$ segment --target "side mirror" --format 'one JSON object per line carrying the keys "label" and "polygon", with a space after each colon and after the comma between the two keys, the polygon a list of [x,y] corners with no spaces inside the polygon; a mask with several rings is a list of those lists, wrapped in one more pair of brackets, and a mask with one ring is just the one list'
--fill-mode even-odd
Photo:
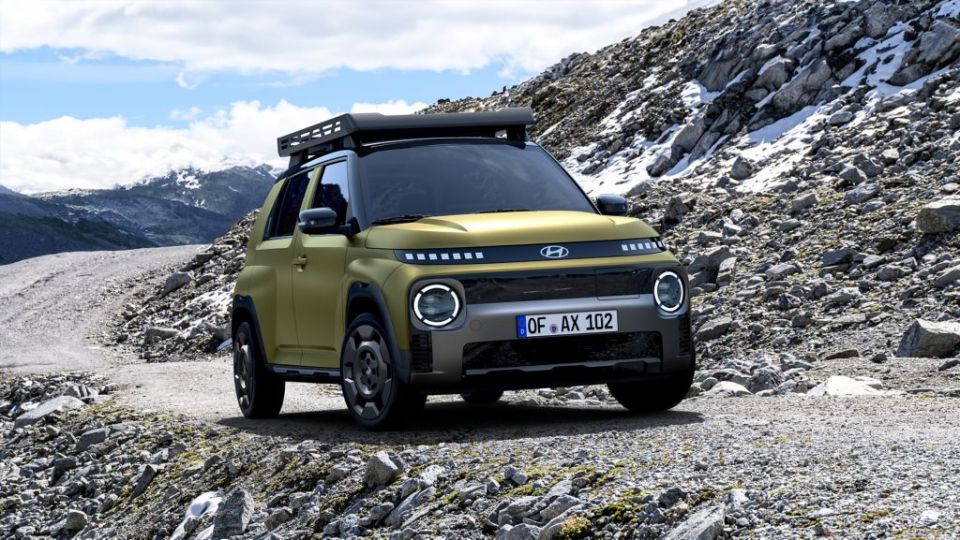
{"label": "side mirror", "polygon": [[300,212],[298,226],[301,232],[308,234],[333,234],[342,233],[337,226],[338,215],[333,209],[324,207],[305,210]]}
{"label": "side mirror", "polygon": [[627,214],[628,208],[628,204],[626,198],[619,195],[607,194],[603,194],[596,197],[596,205],[601,214],[623,216]]}

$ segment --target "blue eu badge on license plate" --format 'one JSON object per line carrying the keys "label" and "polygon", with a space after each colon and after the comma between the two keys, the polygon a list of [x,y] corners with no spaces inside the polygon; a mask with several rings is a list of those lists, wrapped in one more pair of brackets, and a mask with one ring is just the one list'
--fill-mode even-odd
{"label": "blue eu badge on license plate", "polygon": [[527,333],[526,316],[522,315],[517,316],[517,333],[518,337],[523,338],[527,337]]}

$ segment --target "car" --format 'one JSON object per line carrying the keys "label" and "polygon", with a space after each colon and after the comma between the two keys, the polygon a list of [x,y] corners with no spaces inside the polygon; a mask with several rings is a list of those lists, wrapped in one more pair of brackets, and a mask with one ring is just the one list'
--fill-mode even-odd
{"label": "car", "polygon": [[601,384],[628,410],[643,413],[672,409],[688,394],[695,368],[688,282],[684,267],[665,246],[655,228],[627,214],[627,199],[610,194],[592,199],[548,152],[527,138],[527,127],[535,121],[530,107],[485,112],[399,115],[345,114],[278,138],[278,152],[291,163],[272,187],[251,231],[244,267],[236,284],[231,313],[235,388],[240,409],[247,418],[277,417],[288,381],[340,384],[348,413],[365,428],[382,429],[416,418],[430,394],[458,394],[471,405],[495,403],[506,390]]}

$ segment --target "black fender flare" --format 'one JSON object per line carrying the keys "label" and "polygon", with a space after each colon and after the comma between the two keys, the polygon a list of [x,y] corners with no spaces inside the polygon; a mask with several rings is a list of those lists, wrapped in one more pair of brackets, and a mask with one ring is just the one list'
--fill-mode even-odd
{"label": "black fender flare", "polygon": [[[257,347],[259,351],[261,360],[266,368],[267,360],[260,325],[253,299],[250,296],[238,295],[234,297],[231,312],[231,340],[235,335],[238,327],[242,319],[248,319],[256,336]],[[240,313],[245,316],[239,318]]]}
{"label": "black fender flare", "polygon": [[[383,291],[377,284],[357,282],[351,285],[349,289],[346,304],[346,309],[344,314],[345,328],[352,322],[350,315],[356,305],[361,302],[374,305],[376,309],[374,314],[378,316],[387,333],[387,338],[391,356],[396,359],[397,375],[402,383],[406,384],[410,382],[411,374],[409,352],[400,350],[397,344],[393,322],[389,312]],[[347,336],[343,335],[345,341]]]}

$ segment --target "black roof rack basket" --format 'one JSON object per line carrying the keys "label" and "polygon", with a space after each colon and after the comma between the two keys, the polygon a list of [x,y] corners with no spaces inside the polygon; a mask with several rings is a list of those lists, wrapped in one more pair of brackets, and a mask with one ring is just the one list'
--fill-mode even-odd
{"label": "black roof rack basket", "polygon": [[276,143],[280,157],[290,156],[290,167],[298,166],[311,159],[330,152],[359,145],[383,141],[443,137],[496,137],[498,132],[504,131],[509,140],[526,141],[526,126],[534,123],[532,108],[527,107],[502,109],[492,112],[385,115],[378,113],[343,114],[278,138]]}

